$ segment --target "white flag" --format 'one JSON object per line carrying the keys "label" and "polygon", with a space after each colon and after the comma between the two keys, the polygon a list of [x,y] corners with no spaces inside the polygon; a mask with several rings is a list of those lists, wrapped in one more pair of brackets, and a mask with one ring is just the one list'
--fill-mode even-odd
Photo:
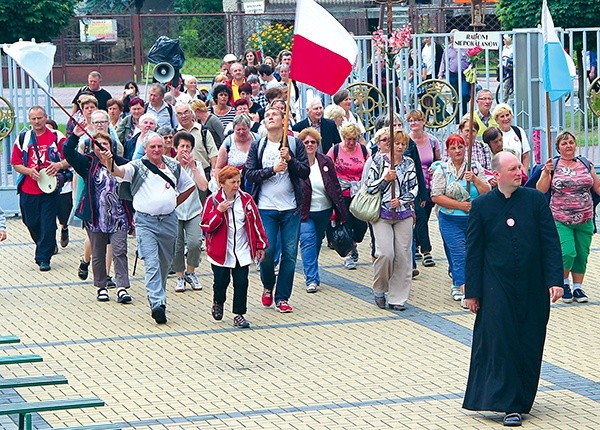
{"label": "white flag", "polygon": [[54,57],[56,50],[56,46],[49,43],[37,43],[30,41],[20,41],[15,43],[3,45],[3,51],[15,61],[46,93],[49,89],[46,80],[52,69],[54,61]]}

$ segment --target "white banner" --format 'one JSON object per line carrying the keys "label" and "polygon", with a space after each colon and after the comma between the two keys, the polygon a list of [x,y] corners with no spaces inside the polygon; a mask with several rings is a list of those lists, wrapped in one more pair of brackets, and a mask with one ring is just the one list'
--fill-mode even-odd
{"label": "white banner", "polygon": [[461,31],[453,33],[454,39],[454,48],[467,49],[479,46],[483,49],[488,50],[499,50],[502,45],[502,38],[500,32],[461,32]]}

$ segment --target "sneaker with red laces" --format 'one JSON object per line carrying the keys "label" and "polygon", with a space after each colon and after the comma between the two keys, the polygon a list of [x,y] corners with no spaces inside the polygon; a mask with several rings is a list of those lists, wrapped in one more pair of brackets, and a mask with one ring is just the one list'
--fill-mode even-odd
{"label": "sneaker with red laces", "polygon": [[263,306],[268,307],[272,306],[273,300],[272,290],[266,289],[266,287],[263,291],[262,296],[262,302]]}
{"label": "sneaker with red laces", "polygon": [[286,300],[281,300],[276,306],[279,310],[280,313],[288,313],[293,312],[293,309],[291,305],[290,306]]}

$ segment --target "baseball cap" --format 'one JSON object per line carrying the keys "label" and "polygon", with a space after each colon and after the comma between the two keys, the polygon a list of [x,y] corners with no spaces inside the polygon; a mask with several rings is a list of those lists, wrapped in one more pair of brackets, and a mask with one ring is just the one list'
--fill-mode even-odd
{"label": "baseball cap", "polygon": [[233,62],[237,61],[237,57],[233,54],[226,54],[223,58],[223,62]]}

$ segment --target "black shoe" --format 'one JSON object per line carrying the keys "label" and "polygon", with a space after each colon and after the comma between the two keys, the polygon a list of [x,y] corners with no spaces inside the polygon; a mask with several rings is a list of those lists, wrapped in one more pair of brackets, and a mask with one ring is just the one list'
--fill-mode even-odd
{"label": "black shoe", "polygon": [[503,419],[503,425],[509,427],[514,427],[521,426],[522,424],[522,419],[521,414],[517,413],[507,413]]}
{"label": "black shoe", "polygon": [[130,296],[125,288],[119,288],[117,292],[117,302],[122,304],[126,304],[131,302],[132,301],[132,297]]}
{"label": "black shoe", "polygon": [[90,262],[85,262],[81,257],[80,264],[78,270],[78,276],[81,280],[85,280],[88,278]]}
{"label": "black shoe", "polygon": [[107,276],[106,281],[106,287],[108,288],[112,288],[116,287],[116,285],[111,276]]}
{"label": "black shoe", "polygon": [[158,324],[166,324],[167,320],[166,315],[166,306],[164,305],[160,305],[152,309],[152,314],[151,312],[152,317],[156,322]]}
{"label": "black shoe", "polygon": [[375,296],[374,299],[376,305],[381,309],[385,309],[386,305],[386,300],[385,296]]}
{"label": "black shoe", "polygon": [[223,316],[223,311],[224,305],[216,302],[214,302],[212,308],[211,312],[214,319],[218,321],[222,320]]}
{"label": "black shoe", "polygon": [[50,271],[51,269],[50,263],[48,262],[40,262],[39,265],[39,270],[43,272]]}
{"label": "black shoe", "polygon": [[67,228],[63,228],[61,229],[60,244],[62,248],[66,248],[69,243],[69,233],[68,226]]}
{"label": "black shoe", "polygon": [[403,305],[395,304],[388,304],[388,306],[390,310],[399,311],[405,311],[406,309],[407,308]]}

